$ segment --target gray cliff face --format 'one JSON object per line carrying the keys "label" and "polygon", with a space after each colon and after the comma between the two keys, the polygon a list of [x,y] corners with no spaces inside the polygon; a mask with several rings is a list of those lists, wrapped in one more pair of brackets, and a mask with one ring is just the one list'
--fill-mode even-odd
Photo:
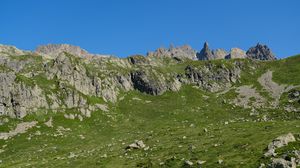
{"label": "gray cliff face", "polygon": [[247,54],[247,57],[251,59],[264,60],[276,60],[276,58],[268,46],[264,45],[258,43],[256,46],[252,47],[248,50],[246,54]]}
{"label": "gray cliff face", "polygon": [[48,106],[45,95],[43,95],[42,90],[37,86],[28,86],[26,83],[18,81],[21,76],[16,76],[16,74],[12,72],[8,72],[4,73],[0,73],[0,83],[1,87],[0,92],[1,97],[0,98],[0,106],[2,106],[0,109],[0,114],[5,115],[7,115],[13,117],[22,118],[28,113],[35,111],[35,108],[48,108]]}
{"label": "gray cliff face", "polygon": [[214,92],[220,91],[230,87],[239,80],[241,71],[242,65],[239,61],[234,63],[235,66],[229,68],[223,65],[221,66],[217,66],[213,64],[209,63],[204,66],[190,66],[192,65],[187,66],[185,70],[185,74],[187,78],[189,83],[195,84],[200,87],[204,89],[209,91]]}

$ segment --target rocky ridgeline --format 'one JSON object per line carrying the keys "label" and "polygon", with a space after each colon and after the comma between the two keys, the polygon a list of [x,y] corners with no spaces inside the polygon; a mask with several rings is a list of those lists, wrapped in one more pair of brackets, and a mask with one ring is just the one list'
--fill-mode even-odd
{"label": "rocky ridgeline", "polygon": [[[135,90],[148,94],[155,95],[160,95],[167,91],[178,91],[182,85],[191,84],[208,91],[214,92],[223,90],[230,87],[235,83],[239,81],[241,71],[245,68],[243,61],[239,60],[233,61],[230,65],[222,64],[215,64],[211,62],[198,62],[199,64],[186,65],[181,72],[172,71],[164,72],[160,70],[167,65],[174,66],[184,59],[190,59],[194,60],[198,58],[202,60],[221,59],[228,57],[233,58],[240,58],[242,53],[244,58],[244,52],[234,48],[229,54],[222,50],[216,50],[210,51],[206,42],[203,48],[199,54],[188,46],[166,49],[159,49],[155,52],[149,53],[147,57],[137,55],[126,58],[118,58],[110,56],[103,56],[92,54],[78,47],[64,44],[60,45],[48,45],[39,47],[33,52],[20,50],[12,46],[0,46],[0,115],[8,115],[12,117],[22,118],[28,114],[43,109],[43,110],[62,111],[68,109],[76,109],[84,116],[89,117],[93,111],[101,109],[101,102],[114,102],[118,101],[118,96],[120,92]],[[247,52],[251,58],[266,58],[263,60],[275,59],[267,47],[258,44],[254,49],[252,48]],[[165,57],[168,59],[167,63]]]}
{"label": "rocky ridgeline", "polygon": [[247,52],[242,50],[243,49],[236,48],[232,48],[229,53],[226,50],[222,49],[211,50],[207,42],[205,42],[203,48],[198,52],[190,47],[191,46],[186,45],[179,47],[174,47],[172,46],[168,49],[164,48],[160,48],[153,52],[149,52],[148,51],[147,56],[152,57],[171,57],[179,59],[186,58],[194,60],[206,60],[227,59],[246,58],[260,60],[276,60],[276,58],[272,52],[266,45],[262,45],[258,43],[256,46],[250,48]]}
{"label": "rocky ridgeline", "polygon": [[89,58],[95,56],[109,56],[107,55],[92,54],[83,49],[78,46],[75,46],[67,44],[49,44],[47,45],[42,45],[37,47],[35,52],[40,55],[53,57],[57,57],[61,52],[66,52],[71,54],[74,55],[82,57]]}

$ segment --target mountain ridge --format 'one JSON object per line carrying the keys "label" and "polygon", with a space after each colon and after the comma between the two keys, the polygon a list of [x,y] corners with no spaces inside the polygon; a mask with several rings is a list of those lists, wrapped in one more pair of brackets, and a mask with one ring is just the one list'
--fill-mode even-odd
{"label": "mountain ridge", "polygon": [[[188,45],[178,46],[180,47],[175,47],[172,45],[168,48],[159,48],[154,51],[148,51],[145,56],[156,57],[177,57],[188,58],[194,60],[206,60],[219,59],[242,58],[247,58],[263,60],[275,60],[276,58],[270,49],[267,45],[263,45],[258,42],[256,46],[250,47],[248,51],[244,51],[238,48],[231,48],[229,54],[225,49],[220,49],[210,50],[209,46],[207,42],[205,42],[203,48],[199,51],[192,49],[192,47]],[[14,46],[6,45],[0,45],[0,52],[4,52],[8,51],[13,52],[14,49],[17,55],[21,55],[29,52],[46,56],[51,57],[56,57],[59,53],[63,52],[67,52],[71,54],[79,56],[88,58],[97,56],[102,57],[108,57],[113,55],[94,54],[90,53],[84,49],[83,49],[78,46],[73,45],[69,44],[48,44],[46,45],[41,45],[37,47],[34,51],[23,51],[19,49]],[[133,55],[127,56],[129,57]]]}

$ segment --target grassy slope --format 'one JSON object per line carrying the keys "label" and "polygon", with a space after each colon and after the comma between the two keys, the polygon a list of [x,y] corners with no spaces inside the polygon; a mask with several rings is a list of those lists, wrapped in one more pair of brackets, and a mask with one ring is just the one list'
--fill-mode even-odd
{"label": "grassy slope", "polygon": [[[118,102],[115,106],[111,106],[109,112],[95,111],[91,117],[81,122],[77,120],[65,120],[61,111],[55,114],[50,112],[46,115],[39,113],[30,115],[23,120],[38,120],[40,128],[34,128],[25,133],[6,141],[0,140],[0,145],[4,151],[0,155],[2,162],[0,167],[87,167],[124,167],[149,166],[158,167],[160,163],[164,162],[163,167],[181,167],[185,160],[206,160],[204,167],[257,167],[265,148],[271,140],[280,135],[288,132],[299,133],[300,121],[295,119],[282,120],[280,116],[287,115],[276,110],[272,112],[276,119],[268,122],[253,122],[257,118],[249,115],[250,111],[239,108],[233,108],[229,105],[222,103],[223,97],[217,97],[213,94],[196,89],[190,86],[185,86],[178,92],[168,92],[160,96],[145,95],[135,91],[124,93],[124,99]],[[274,71],[274,80],[280,83],[300,84],[300,80],[296,74],[300,72],[298,57],[294,57],[286,60],[281,60],[265,65],[254,74],[249,74],[248,78],[242,78],[242,83],[249,84],[269,67]],[[127,152],[123,149],[136,139],[142,140],[151,148],[147,151],[139,150]],[[65,131],[62,136],[53,137],[58,126],[71,129],[71,131]],[[42,123],[48,120],[53,115],[54,125],[53,129],[47,127]],[[71,152],[79,157],[68,158]],[[220,165],[216,162],[221,158],[225,162]],[[39,130],[43,135],[33,135]],[[83,135],[86,139],[81,139],[79,135]],[[207,100],[202,95],[210,96]],[[204,132],[205,127],[209,132]],[[265,111],[267,115],[271,111]],[[31,140],[26,139],[32,136]],[[229,120],[229,124],[224,123]],[[106,153],[107,157],[103,157]]]}

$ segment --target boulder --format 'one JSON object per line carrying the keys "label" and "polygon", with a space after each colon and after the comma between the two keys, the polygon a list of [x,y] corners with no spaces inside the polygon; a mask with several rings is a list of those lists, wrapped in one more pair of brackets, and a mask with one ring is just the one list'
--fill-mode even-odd
{"label": "boulder", "polygon": [[268,146],[268,150],[264,155],[268,157],[269,156],[276,156],[275,150],[278,148],[280,148],[284,146],[288,145],[288,143],[293,142],[297,141],[296,140],[292,133],[289,133],[285,135],[282,135],[273,140]]}
{"label": "boulder", "polygon": [[280,158],[274,158],[268,166],[268,168],[296,168],[296,164],[293,158],[291,161],[290,161]]}
{"label": "boulder", "polygon": [[141,149],[146,147],[146,146],[143,142],[142,140],[135,140],[135,142],[129,145],[125,148],[126,150],[131,149]]}

